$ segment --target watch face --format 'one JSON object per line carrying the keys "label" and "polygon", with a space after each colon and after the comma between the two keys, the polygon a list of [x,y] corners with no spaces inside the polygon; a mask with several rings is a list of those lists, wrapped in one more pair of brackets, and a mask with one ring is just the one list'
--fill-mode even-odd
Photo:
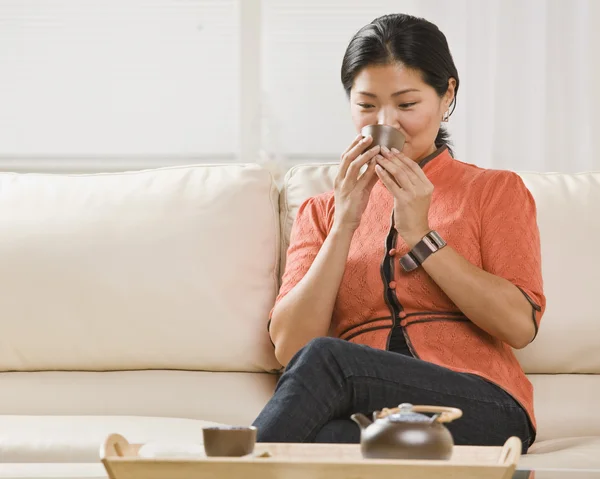
{"label": "watch face", "polygon": [[412,250],[400,259],[401,265],[406,272],[412,271],[417,268],[433,253],[434,253],[446,245],[445,241],[441,237],[437,232],[431,230],[420,242],[416,244]]}
{"label": "watch face", "polygon": [[428,236],[426,236],[422,239],[422,243],[432,252],[436,252],[439,248],[435,241]]}
{"label": "watch face", "polygon": [[429,238],[435,242],[437,247],[436,250],[446,245],[446,243],[443,239],[437,232],[438,231],[431,231],[428,235]]}
{"label": "watch face", "polygon": [[419,264],[411,254],[410,252],[400,258],[400,264],[404,270],[404,271],[408,272],[412,271],[417,268]]}

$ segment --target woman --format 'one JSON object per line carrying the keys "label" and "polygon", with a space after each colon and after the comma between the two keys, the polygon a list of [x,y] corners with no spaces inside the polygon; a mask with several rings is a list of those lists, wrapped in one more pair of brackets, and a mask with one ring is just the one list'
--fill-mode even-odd
{"label": "woman", "polygon": [[366,413],[404,403],[453,406],[463,409],[464,417],[448,425],[457,445],[501,445],[509,436],[519,436],[525,453],[536,437],[532,387],[513,354],[513,348],[522,348],[534,339],[545,305],[541,273],[540,245],[534,200],[520,178],[513,172],[482,169],[453,159],[442,125],[456,106],[459,78],[444,35],[432,23],[406,15],[387,15],[362,28],[351,41],[344,56],[341,77],[351,103],[352,118],[358,132],[367,124],[388,124],[400,130],[407,139],[402,152],[371,145],[372,139],[358,136],[342,155],[334,191],[307,199],[300,208],[292,232],[283,283],[268,325],[277,358],[286,368],[272,398],[254,422],[261,442],[360,442],[360,429],[348,418],[355,412]]}

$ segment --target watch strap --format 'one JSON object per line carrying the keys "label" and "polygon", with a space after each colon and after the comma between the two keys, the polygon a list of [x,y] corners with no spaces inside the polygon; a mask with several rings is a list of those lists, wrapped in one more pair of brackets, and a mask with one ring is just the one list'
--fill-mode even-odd
{"label": "watch strap", "polygon": [[415,270],[432,254],[446,246],[446,243],[436,231],[431,231],[426,235],[424,236],[420,242],[416,244],[410,252],[400,258],[400,264],[405,271],[408,272]]}

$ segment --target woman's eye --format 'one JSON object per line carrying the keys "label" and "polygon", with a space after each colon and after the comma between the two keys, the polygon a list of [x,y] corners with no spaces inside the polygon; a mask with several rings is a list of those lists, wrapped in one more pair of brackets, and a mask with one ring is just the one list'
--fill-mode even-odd
{"label": "woman's eye", "polygon": [[365,109],[372,108],[373,108],[373,105],[364,103],[358,103],[358,107],[359,106]]}
{"label": "woman's eye", "polygon": [[416,103],[417,102],[413,102],[411,103],[404,103],[399,105],[399,107],[404,109],[409,108],[415,105]]}

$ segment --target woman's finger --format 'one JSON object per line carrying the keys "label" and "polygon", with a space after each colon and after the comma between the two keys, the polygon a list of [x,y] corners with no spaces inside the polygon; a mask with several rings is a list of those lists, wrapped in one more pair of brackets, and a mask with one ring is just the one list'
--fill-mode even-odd
{"label": "woman's finger", "polygon": [[352,142],[346,149],[342,154],[342,156],[348,153],[352,148],[358,144],[363,137],[361,134],[358,134],[353,140]]}
{"label": "woman's finger", "polygon": [[379,164],[377,164],[375,168],[376,173],[379,178],[394,197],[399,198],[403,196],[402,190],[390,173]]}
{"label": "woman's finger", "polygon": [[393,147],[392,152],[402,163],[406,165],[419,181],[429,185],[430,182],[423,170],[417,163],[409,158],[401,152],[394,148]]}
{"label": "woman's finger", "polygon": [[369,160],[367,169],[362,173],[357,182],[356,187],[362,189],[366,188],[369,189],[373,187],[377,179],[377,176],[375,172],[375,168],[377,164],[376,159]]}
{"label": "woman's finger", "polygon": [[339,180],[343,179],[343,174],[347,170],[347,166],[345,166],[347,159],[348,152],[360,142],[363,137],[359,134],[346,149],[342,154],[340,158],[341,159],[340,166],[338,173],[335,180]]}
{"label": "woman's finger", "polygon": [[405,190],[411,193],[415,192],[415,186],[409,177],[406,166],[401,163],[399,164],[393,162],[385,157],[381,157],[378,162],[395,180],[398,185]]}
{"label": "woman's finger", "polygon": [[348,149],[346,153],[342,155],[342,160],[338,174],[338,179],[343,180],[346,176],[348,169],[353,161],[368,148],[372,141],[372,136],[368,136],[360,139],[352,147]]}
{"label": "woman's finger", "polygon": [[403,170],[406,174],[410,182],[414,185],[418,185],[421,181],[417,175],[416,175],[412,169],[403,167],[407,164],[401,160],[395,153],[386,148],[382,148],[382,151],[385,158],[389,160]]}
{"label": "woman's finger", "polygon": [[356,158],[350,165],[347,171],[344,181],[349,181],[355,183],[359,179],[360,173],[361,168],[377,155],[378,155],[380,151],[380,147],[377,145],[370,149],[365,152]]}

